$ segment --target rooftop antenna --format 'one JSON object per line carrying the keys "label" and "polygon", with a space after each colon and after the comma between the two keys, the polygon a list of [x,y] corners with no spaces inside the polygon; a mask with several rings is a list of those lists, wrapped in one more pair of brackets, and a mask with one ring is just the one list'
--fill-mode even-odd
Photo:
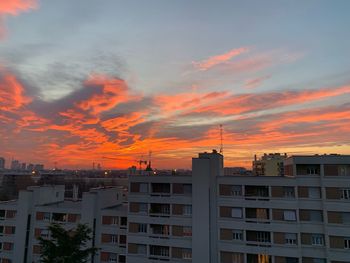
{"label": "rooftop antenna", "polygon": [[152,155],[152,151],[149,151],[149,159],[148,164],[146,168],[146,171],[153,171],[153,169],[151,167],[151,161]]}
{"label": "rooftop antenna", "polygon": [[220,154],[223,154],[223,126],[224,125],[220,124]]}

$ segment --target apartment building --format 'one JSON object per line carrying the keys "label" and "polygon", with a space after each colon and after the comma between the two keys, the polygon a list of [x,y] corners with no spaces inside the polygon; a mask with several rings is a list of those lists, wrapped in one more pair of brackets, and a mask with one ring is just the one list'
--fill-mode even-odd
{"label": "apartment building", "polygon": [[192,175],[185,176],[169,175],[158,176],[150,173],[134,174],[129,177],[128,244],[127,261],[131,263],[142,262],[158,262],[164,260],[169,262],[254,263],[341,263],[350,262],[350,156],[333,155],[293,156],[284,160],[284,176],[269,175],[261,176],[223,176],[223,156],[215,151],[211,153],[201,153],[197,158],[193,158],[193,166]]}
{"label": "apartment building", "polygon": [[37,240],[39,236],[51,238],[47,228],[50,222],[60,223],[68,229],[73,229],[79,222],[88,224],[93,231],[92,244],[101,249],[91,262],[100,263],[150,263],[166,261],[170,263],[180,262],[221,263],[350,263],[350,156],[336,155],[292,156],[284,159],[284,176],[269,176],[225,175],[222,155],[214,151],[210,153],[201,153],[192,160],[192,173],[179,172],[162,173],[132,170],[128,178],[128,197],[122,187],[93,189],[83,194],[81,199],[65,199],[64,186],[55,186],[29,187],[26,191],[21,191],[17,200],[0,203],[0,262],[38,262],[40,255],[40,246]]}
{"label": "apartment building", "polygon": [[126,246],[127,210],[126,197],[122,188],[103,188],[93,189],[88,192],[84,193],[82,199],[68,200],[64,198],[64,186],[60,185],[54,186],[40,186],[30,187],[24,191],[20,191],[18,200],[0,203],[0,263],[8,263],[39,262],[41,249],[37,238],[40,236],[46,238],[50,238],[50,234],[48,230],[48,225],[53,222],[58,223],[68,229],[74,229],[78,223],[83,223],[88,225],[93,231],[93,238],[90,244],[100,248],[96,256],[90,261],[103,263],[107,262],[122,263],[126,262]]}
{"label": "apartment building", "polygon": [[258,159],[256,155],[254,156],[254,160],[252,163],[252,171],[253,175],[258,176],[282,176],[284,173],[284,161],[287,157],[287,154],[273,153],[266,154],[266,153]]}

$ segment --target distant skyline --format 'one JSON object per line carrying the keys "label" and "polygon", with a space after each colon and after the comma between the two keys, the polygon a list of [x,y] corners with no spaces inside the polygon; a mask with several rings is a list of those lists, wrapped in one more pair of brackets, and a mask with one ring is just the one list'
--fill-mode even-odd
{"label": "distant skyline", "polygon": [[299,1],[258,1],[152,0],[148,1],[94,0],[9,0],[0,2],[0,156],[44,164],[53,168],[56,161],[63,168],[91,168],[94,161],[106,168],[125,168],[136,164],[135,160],[148,159],[148,152],[152,150],[152,160],[156,168],[190,168],[191,158],[198,152],[220,148],[220,133],[219,124],[223,125],[225,165],[250,167],[253,156],[271,152],[294,154],[335,153],[350,154],[350,15],[350,1],[323,1],[319,0]]}

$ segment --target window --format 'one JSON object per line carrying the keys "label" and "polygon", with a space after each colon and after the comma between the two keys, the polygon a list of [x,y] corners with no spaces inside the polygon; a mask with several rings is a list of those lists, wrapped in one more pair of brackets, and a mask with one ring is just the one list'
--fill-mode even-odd
{"label": "window", "polygon": [[296,245],[297,243],[297,234],[295,233],[285,233],[285,243],[291,245]]}
{"label": "window", "polygon": [[190,184],[183,184],[183,190],[185,195],[193,194],[192,193],[192,185]]}
{"label": "window", "polygon": [[190,226],[184,226],[183,229],[183,236],[192,236],[192,227]]}
{"label": "window", "polygon": [[239,263],[244,262],[243,258],[243,254],[239,253],[232,253],[231,255],[232,263]]}
{"label": "window", "polygon": [[67,214],[63,213],[53,213],[52,218],[53,221],[60,222],[66,222],[67,220]]}
{"label": "window", "polygon": [[124,255],[119,255],[119,261],[117,262],[121,263],[125,263],[126,261],[126,256]]}
{"label": "window", "polygon": [[183,215],[192,215],[192,205],[184,205],[183,208]]}
{"label": "window", "polygon": [[348,188],[344,188],[346,189],[342,189],[341,194],[341,199],[348,199],[346,200],[350,199],[350,189]]}
{"label": "window", "polygon": [[0,219],[4,219],[5,217],[5,210],[0,210]]}
{"label": "window", "polygon": [[232,208],[231,213],[232,218],[242,218],[242,208]]}
{"label": "window", "polygon": [[114,225],[118,225],[118,217],[112,217],[111,220],[111,224]]}
{"label": "window", "polygon": [[127,218],[125,217],[121,217],[120,219],[120,223],[121,227],[126,227],[127,225]]}
{"label": "window", "polygon": [[322,234],[312,234],[312,245],[323,246],[324,244],[324,238]]}
{"label": "window", "polygon": [[344,248],[346,249],[350,249],[350,237],[346,238],[344,238]]}
{"label": "window", "polygon": [[232,230],[232,239],[235,240],[243,240],[243,231],[241,230]]}
{"label": "window", "polygon": [[326,260],[321,258],[313,258],[312,262],[313,260],[313,263],[326,263]]}
{"label": "window", "polygon": [[41,238],[42,237],[48,238],[49,236],[49,230],[47,229],[41,229],[40,234]]}
{"label": "window", "polygon": [[299,259],[297,258],[290,257],[286,257],[285,259],[285,263],[298,263],[299,261]]}
{"label": "window", "polygon": [[295,196],[295,194],[294,187],[283,187],[284,195],[284,197],[290,198],[294,198]]}
{"label": "window", "polygon": [[342,215],[342,223],[345,224],[350,224],[350,212],[343,212]]}
{"label": "window", "polygon": [[113,244],[118,243],[118,236],[116,235],[111,235],[111,243],[115,243]]}
{"label": "window", "polygon": [[260,242],[270,242],[270,234],[269,232],[259,231],[258,230],[256,237],[257,240],[255,241]]}
{"label": "window", "polygon": [[146,183],[140,183],[139,187],[141,187],[139,189],[140,193],[148,193],[148,184]]}
{"label": "window", "polygon": [[4,231],[4,226],[0,226],[0,236],[3,235]]}
{"label": "window", "polygon": [[3,244],[4,243],[0,242],[0,252],[3,248]]}
{"label": "window", "polygon": [[286,210],[282,213],[284,213],[284,220],[287,221],[296,221],[296,212],[293,210]]}
{"label": "window", "polygon": [[319,187],[308,187],[308,197],[311,198],[317,199],[321,198],[321,192]]}
{"label": "window", "polygon": [[148,204],[146,203],[139,203],[139,213],[146,213],[147,215],[148,209]]}
{"label": "window", "polygon": [[169,247],[161,246],[157,246],[151,245],[150,248],[150,254],[156,256],[160,256],[169,257]]}
{"label": "window", "polygon": [[318,168],[316,167],[308,167],[307,170],[307,174],[310,175],[318,175]]}
{"label": "window", "polygon": [[192,259],[192,250],[190,249],[185,248],[183,249],[182,250],[182,258],[185,259]]}
{"label": "window", "polygon": [[111,262],[116,263],[117,261],[117,254],[113,253],[110,253],[109,256],[109,262]]}
{"label": "window", "polygon": [[148,246],[139,244],[138,246],[137,244],[137,254],[139,254],[143,255],[147,254],[147,247]]}
{"label": "window", "polygon": [[316,210],[310,210],[309,215],[310,213],[310,221],[318,222],[322,222],[323,220],[323,218],[322,211]]}
{"label": "window", "polygon": [[339,176],[348,176],[350,174],[350,170],[348,168],[350,168],[348,165],[348,167],[344,165],[340,166],[339,167]]}
{"label": "window", "polygon": [[267,186],[254,186],[249,185],[245,186],[245,196],[258,197],[269,197],[269,187]]}
{"label": "window", "polygon": [[14,218],[16,215],[17,211],[13,210],[7,210],[6,213],[6,218]]}
{"label": "window", "polygon": [[269,219],[269,210],[264,208],[257,208],[256,211],[256,218],[259,219],[265,219],[263,220]]}
{"label": "window", "polygon": [[143,233],[147,233],[147,224],[138,224],[138,232]]}
{"label": "window", "polygon": [[234,196],[241,196],[242,194],[242,186],[240,185],[232,185],[231,191],[231,195]]}
{"label": "window", "polygon": [[43,216],[43,220],[46,221],[50,221],[50,213],[49,212],[45,212]]}

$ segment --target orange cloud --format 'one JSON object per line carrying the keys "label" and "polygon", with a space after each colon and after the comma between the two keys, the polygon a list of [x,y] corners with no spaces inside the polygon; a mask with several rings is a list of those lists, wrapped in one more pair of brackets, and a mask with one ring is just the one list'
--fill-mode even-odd
{"label": "orange cloud", "polygon": [[[305,151],[310,147],[330,145],[334,147],[340,143],[350,145],[348,137],[350,130],[350,104],[334,107],[305,109],[303,103],[341,96],[350,96],[350,86],[304,90],[241,94],[237,95],[227,92],[204,92],[196,91],[180,93],[156,95],[145,98],[141,95],[133,95],[126,82],[121,79],[98,75],[94,75],[82,83],[82,87],[66,97],[54,102],[44,102],[37,98],[28,96],[25,86],[14,75],[2,69],[0,81],[0,142],[3,152],[13,153],[21,149],[16,157],[28,162],[35,158],[47,164],[60,163],[65,167],[75,168],[90,167],[92,162],[101,163],[104,168],[126,168],[133,164],[151,149],[153,153],[155,166],[159,168],[190,167],[190,159],[198,152],[218,148],[220,144],[220,132],[217,124],[210,124],[221,119],[224,123],[224,149],[228,165],[250,165],[251,157],[258,151],[278,151],[286,147],[293,151]],[[272,114],[266,109],[275,109],[290,105],[298,105],[299,110]],[[204,122],[192,123],[192,118],[202,118]]]}
{"label": "orange cloud", "polygon": [[204,93],[191,92],[187,93],[183,93],[170,95],[161,95],[155,96],[154,101],[157,106],[161,109],[161,114],[173,114],[177,112],[185,112],[190,111],[202,105],[206,105],[208,103],[212,103],[221,99],[227,96],[228,92],[214,92]]}
{"label": "orange cloud", "polygon": [[6,0],[0,2],[0,13],[3,14],[13,15],[17,15],[22,12],[27,11],[31,9],[35,9],[37,6],[37,1],[35,0]]}
{"label": "orange cloud", "polygon": [[194,67],[199,70],[204,71],[208,70],[213,67],[226,62],[237,56],[247,52],[249,51],[249,49],[245,47],[241,47],[241,48],[234,49],[226,53],[214,56],[211,57],[205,60],[197,62],[193,62]]}
{"label": "orange cloud", "polygon": [[107,76],[99,75],[92,75],[85,83],[86,88],[93,89],[99,89],[102,91],[95,94],[90,98],[76,103],[77,107],[85,111],[89,111],[96,114],[106,111],[113,108],[118,104],[124,102],[127,98],[127,85],[123,80],[119,79],[108,78]]}
{"label": "orange cloud", "polygon": [[5,37],[6,33],[6,29],[4,23],[5,17],[9,15],[14,16],[18,15],[22,12],[28,11],[36,8],[37,6],[37,0],[4,0],[0,1],[0,39]]}
{"label": "orange cloud", "polygon": [[26,96],[24,88],[14,75],[11,74],[0,68],[0,111],[14,111],[18,109],[31,102],[31,98]]}
{"label": "orange cloud", "polygon": [[338,96],[350,93],[350,86],[341,86],[343,87],[331,88],[325,88],[312,90],[290,91],[258,93],[253,93],[238,95],[232,95],[219,103],[201,107],[195,110],[197,112],[215,112],[222,115],[240,114],[254,111],[263,110],[293,105],[297,105],[309,102]]}

